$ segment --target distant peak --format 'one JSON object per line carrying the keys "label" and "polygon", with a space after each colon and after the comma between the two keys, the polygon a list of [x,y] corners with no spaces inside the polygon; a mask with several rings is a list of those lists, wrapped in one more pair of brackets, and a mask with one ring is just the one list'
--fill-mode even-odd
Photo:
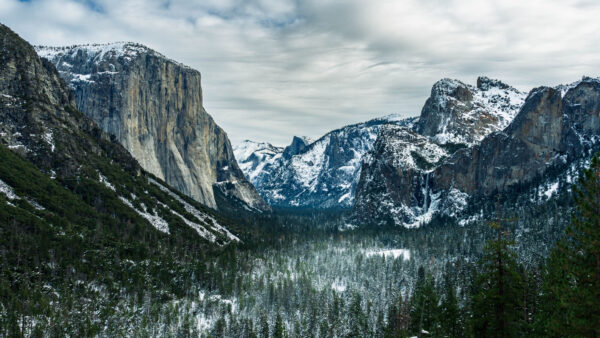
{"label": "distant peak", "polygon": [[481,90],[488,90],[491,88],[507,89],[511,87],[510,86],[501,81],[496,79],[492,79],[486,76],[481,76],[477,78],[477,88]]}
{"label": "distant peak", "polygon": [[308,145],[314,141],[310,138],[306,136],[294,136],[292,141],[292,145],[296,143],[301,142],[305,145]]}
{"label": "distant peak", "polygon": [[300,153],[304,151],[312,142],[308,137],[304,136],[294,136],[292,140],[292,143],[284,149],[283,154],[284,158],[288,159],[295,155]]}

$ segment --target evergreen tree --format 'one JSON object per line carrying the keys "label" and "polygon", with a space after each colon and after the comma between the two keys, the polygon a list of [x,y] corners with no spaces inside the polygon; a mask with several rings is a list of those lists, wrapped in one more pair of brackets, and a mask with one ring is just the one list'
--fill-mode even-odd
{"label": "evergreen tree", "polygon": [[519,273],[515,253],[512,249],[513,242],[506,239],[507,234],[502,232],[502,221],[500,209],[500,199],[498,199],[498,217],[496,222],[492,223],[492,227],[496,229],[496,238],[487,242],[479,267],[480,273],[476,276],[475,283],[476,292],[473,296],[472,314],[474,335],[478,337],[517,337],[522,336],[524,323],[522,315],[523,282]]}
{"label": "evergreen tree", "polygon": [[463,336],[461,312],[456,295],[456,291],[454,285],[448,272],[446,272],[444,276],[444,285],[445,293],[440,306],[440,323],[443,335],[447,337],[461,337]]}
{"label": "evergreen tree", "polygon": [[360,337],[364,336],[367,330],[368,325],[367,318],[362,309],[361,302],[362,304],[362,298],[358,292],[355,292],[349,305],[350,319],[350,332],[348,337]]}
{"label": "evergreen tree", "polygon": [[435,286],[435,281],[432,275],[430,274],[425,275],[424,268],[420,266],[418,273],[418,280],[416,284],[414,293],[411,299],[411,306],[410,315],[411,321],[410,330],[420,336],[425,331],[431,333],[437,332],[439,320],[438,316],[439,312],[438,303],[439,305],[439,298]]}
{"label": "evergreen tree", "polygon": [[273,336],[275,338],[284,338],[285,334],[285,330],[282,318],[280,313],[278,312],[276,316],[276,318]]}
{"label": "evergreen tree", "polygon": [[577,186],[573,188],[575,202],[578,210],[573,214],[571,224],[567,227],[566,235],[557,245],[550,256],[544,275],[544,281],[542,307],[539,322],[540,334],[556,336],[600,337],[600,158],[597,154],[592,160],[590,168],[584,171]]}
{"label": "evergreen tree", "polygon": [[260,322],[260,337],[263,338],[268,338],[269,336],[269,330],[270,332],[268,318],[266,313],[264,313],[261,315]]}

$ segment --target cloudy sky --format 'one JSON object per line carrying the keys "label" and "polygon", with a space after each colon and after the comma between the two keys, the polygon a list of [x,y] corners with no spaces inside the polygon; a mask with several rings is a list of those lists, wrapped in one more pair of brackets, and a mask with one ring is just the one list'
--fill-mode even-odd
{"label": "cloudy sky", "polygon": [[418,115],[433,83],[443,77],[457,78],[473,84],[481,74],[501,79],[524,91],[536,86],[573,82],[583,75],[600,76],[600,1],[592,0],[308,0],[161,0],[0,0],[0,20],[33,44],[64,45],[95,42],[133,41],[145,44],[173,59],[198,69],[203,75],[204,104],[207,110],[228,133],[234,144],[244,139],[267,141],[280,145],[290,143],[293,134],[314,137],[341,126],[393,113],[409,116]]}

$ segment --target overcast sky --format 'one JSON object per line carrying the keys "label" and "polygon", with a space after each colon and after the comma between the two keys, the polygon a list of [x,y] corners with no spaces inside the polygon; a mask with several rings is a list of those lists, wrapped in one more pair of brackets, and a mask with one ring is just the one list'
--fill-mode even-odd
{"label": "overcast sky", "polygon": [[444,77],[450,77],[474,84],[478,74],[498,78],[522,90],[528,90],[536,86],[573,82],[583,75],[600,76],[600,1],[594,0],[389,0],[278,0],[203,0],[199,1],[105,0],[0,0],[0,20],[32,44],[67,45],[94,42],[133,41],[145,44],[167,56],[199,70],[203,75],[204,107],[226,131],[234,144],[244,139],[267,141],[280,145],[288,144],[294,134],[316,137],[341,126],[393,113],[409,116],[418,115],[433,83]]}

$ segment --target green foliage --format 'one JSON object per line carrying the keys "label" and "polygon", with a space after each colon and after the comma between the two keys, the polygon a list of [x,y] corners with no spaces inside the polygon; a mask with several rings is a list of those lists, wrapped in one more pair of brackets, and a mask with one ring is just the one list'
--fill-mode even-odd
{"label": "green foliage", "polygon": [[590,168],[584,171],[577,186],[573,188],[577,210],[572,217],[572,222],[566,231],[566,235],[557,245],[550,256],[544,275],[544,284],[540,317],[540,321],[537,326],[539,335],[583,337],[595,337],[600,336],[600,158],[597,154],[591,161]]}
{"label": "green foliage", "polygon": [[524,288],[516,258],[516,252],[511,248],[513,242],[505,239],[501,232],[500,221],[495,224],[498,233],[497,238],[488,242],[484,250],[483,256],[480,262],[479,270],[475,279],[475,292],[472,298],[473,334],[479,337],[522,337],[525,327],[525,322],[523,316],[523,296]]}
{"label": "green foliage", "polygon": [[463,326],[461,310],[458,303],[458,299],[456,295],[456,289],[448,271],[446,271],[444,275],[444,287],[445,293],[440,305],[440,315],[439,319],[441,328],[441,333],[447,337],[463,337]]}
{"label": "green foliage", "polygon": [[411,317],[410,331],[416,334],[420,334],[423,330],[436,335],[439,330],[439,309],[438,305],[439,301],[439,297],[435,285],[435,281],[432,275],[426,274],[424,268],[420,266],[418,273],[418,277],[413,295],[411,298],[411,302],[410,319]]}

